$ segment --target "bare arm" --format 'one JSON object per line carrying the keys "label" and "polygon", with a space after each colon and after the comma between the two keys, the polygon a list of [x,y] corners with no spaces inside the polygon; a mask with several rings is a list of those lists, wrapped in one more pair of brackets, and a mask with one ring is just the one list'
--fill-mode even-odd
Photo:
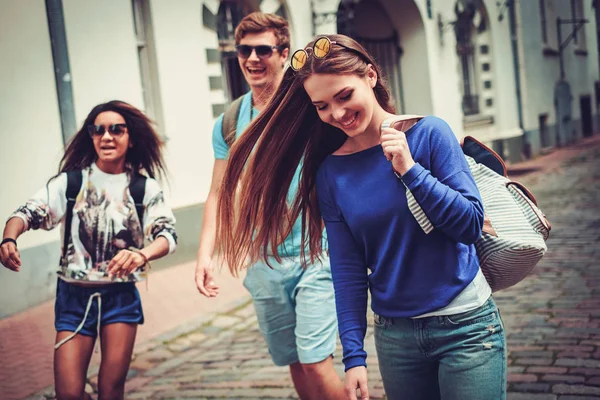
{"label": "bare arm", "polygon": [[[7,242],[0,246],[0,262],[7,268],[16,272],[18,272],[21,265],[20,254],[15,244],[11,242]],[[11,238],[16,240],[24,231],[25,225],[22,219],[17,217],[12,217],[6,224],[3,235],[3,239]]]}
{"label": "bare arm", "polygon": [[203,223],[201,231],[200,238],[195,275],[196,284],[199,292],[207,297],[216,297],[219,289],[214,280],[213,272],[213,268],[211,264],[215,247],[217,202],[219,190],[222,182],[227,162],[226,160],[216,159],[214,162],[212,178],[210,190],[206,200],[203,215]]}
{"label": "bare arm", "polygon": [[122,250],[112,259],[107,267],[110,276],[114,275],[118,277],[126,276],[145,264],[146,260],[150,261],[161,258],[169,253],[169,242],[164,236],[160,236],[147,246],[138,251]]}

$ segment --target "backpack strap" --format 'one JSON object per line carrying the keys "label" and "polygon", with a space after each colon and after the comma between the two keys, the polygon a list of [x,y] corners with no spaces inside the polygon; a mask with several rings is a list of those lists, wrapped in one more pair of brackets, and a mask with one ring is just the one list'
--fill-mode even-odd
{"label": "backpack strap", "polygon": [[425,117],[418,115],[395,115],[397,116],[390,117],[384,120],[381,125],[380,130],[391,127],[404,131],[406,131],[419,121]]}
{"label": "backpack strap", "polygon": [[237,128],[237,123],[239,116],[242,101],[245,96],[240,96],[235,100],[231,103],[230,107],[226,110],[223,117],[222,128],[222,135],[225,142],[230,149],[235,140]]}
{"label": "backpack strap", "polygon": [[82,174],[81,170],[76,170],[72,171],[67,171],[67,182],[66,197],[67,201],[65,222],[64,229],[64,237],[62,259],[65,260],[67,253],[68,245],[71,235],[71,229],[73,212],[73,208],[75,204],[76,198],[81,189],[82,183]]}
{"label": "backpack strap", "polygon": [[473,158],[477,162],[484,165],[500,175],[508,177],[506,165],[500,156],[493,150],[475,138],[470,136],[465,136],[461,145],[465,154]]}
{"label": "backpack strap", "polygon": [[143,203],[145,192],[146,176],[138,173],[134,173],[131,177],[129,186],[129,190],[134,202],[139,221],[143,230],[143,222],[145,207]]}

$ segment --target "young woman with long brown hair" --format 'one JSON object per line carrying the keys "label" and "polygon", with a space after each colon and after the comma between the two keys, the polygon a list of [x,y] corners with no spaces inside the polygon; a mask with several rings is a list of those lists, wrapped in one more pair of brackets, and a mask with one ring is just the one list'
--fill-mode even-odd
{"label": "young woman with long brown hair", "polygon": [[[375,340],[380,370],[388,399],[449,399],[473,400],[506,398],[506,351],[503,325],[483,274],[473,244],[482,232],[484,206],[457,139],[445,121],[435,117],[416,118],[397,116],[379,67],[362,46],[343,34],[317,38],[292,56],[291,64],[270,103],[233,146],[218,200],[218,245],[234,273],[248,262],[274,252],[298,216],[303,222],[302,239],[309,252],[305,258],[318,258],[327,250],[320,244],[325,221],[346,375],[345,384],[348,398],[355,399],[358,387],[364,399],[368,397],[365,344],[367,300],[370,289],[375,320]],[[297,164],[302,163],[299,194],[293,199],[285,199]],[[433,226],[424,230],[409,208],[410,197],[424,212]]]}
{"label": "young woman with long brown hair", "polygon": [[[58,275],[55,314],[56,341],[54,360],[55,387],[57,400],[86,398],[84,390],[88,367],[96,339],[99,334],[102,354],[98,380],[99,399],[122,399],[138,325],[144,321],[140,297],[134,282],[145,280],[150,260],[159,259],[176,249],[175,220],[171,210],[165,203],[162,190],[154,177],[166,175],[161,150],[163,143],[149,120],[141,111],[123,101],[109,101],[93,108],[80,129],[69,144],[61,161],[58,174],[8,218],[0,248],[0,262],[7,268],[18,272],[22,267],[16,239],[29,228],[50,230],[62,223],[63,246]],[[76,181],[72,204],[67,201],[67,191],[73,188]],[[141,195],[136,204],[132,191]],[[142,186],[133,190],[133,181]],[[152,242],[144,248],[144,238]]]}

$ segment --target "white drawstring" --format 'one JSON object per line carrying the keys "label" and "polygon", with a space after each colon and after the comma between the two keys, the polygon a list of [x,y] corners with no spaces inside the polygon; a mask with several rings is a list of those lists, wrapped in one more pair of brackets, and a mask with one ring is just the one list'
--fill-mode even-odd
{"label": "white drawstring", "polygon": [[83,319],[77,328],[72,334],[65,338],[55,345],[55,349],[57,349],[65,343],[73,338],[83,327],[87,318],[90,309],[92,304],[93,298],[98,297],[98,309],[97,332],[97,340],[95,346],[95,352],[98,352],[98,343],[100,339],[100,334],[101,312],[101,305],[102,301],[100,292],[96,292],[89,297],[85,313]]}

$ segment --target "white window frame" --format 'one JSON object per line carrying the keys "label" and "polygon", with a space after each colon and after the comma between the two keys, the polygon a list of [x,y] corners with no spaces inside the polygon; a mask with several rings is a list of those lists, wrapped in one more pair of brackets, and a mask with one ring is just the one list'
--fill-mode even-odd
{"label": "white window frame", "polygon": [[166,138],[159,79],[156,53],[155,49],[151,13],[149,0],[132,0],[132,6],[134,26],[134,31],[136,38],[136,44],[139,64],[141,84],[144,103],[144,110],[147,116],[157,124],[159,133]]}

